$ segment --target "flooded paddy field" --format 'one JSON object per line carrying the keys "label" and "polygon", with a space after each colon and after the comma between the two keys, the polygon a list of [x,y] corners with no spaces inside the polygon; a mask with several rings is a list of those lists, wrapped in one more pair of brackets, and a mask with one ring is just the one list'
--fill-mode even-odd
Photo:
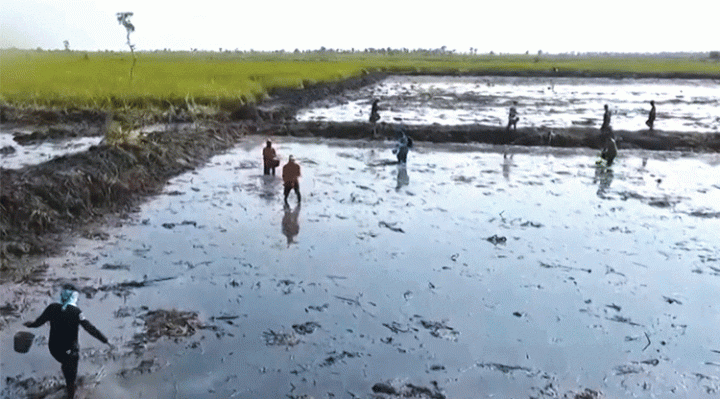
{"label": "flooded paddy field", "polygon": [[18,169],[25,166],[38,164],[63,155],[68,155],[81,152],[88,150],[91,146],[99,144],[103,138],[99,136],[93,137],[83,137],[65,138],[54,140],[43,140],[20,145],[14,139],[14,135],[11,133],[0,131],[0,163],[0,167],[8,169]]}
{"label": "flooded paddy field", "polygon": [[[260,156],[264,137],[248,137],[232,150],[213,158],[207,165],[172,179],[161,194],[140,207],[130,218],[77,238],[64,255],[40,260],[46,268],[26,281],[4,284],[0,295],[2,348],[9,348],[23,321],[33,319],[57,296],[58,282],[72,280],[84,294],[79,303],[85,314],[119,349],[110,351],[82,331],[80,372],[83,398],[159,397],[248,398],[394,398],[410,391],[427,398],[556,397],[589,389],[605,397],[712,398],[720,393],[720,305],[716,302],[720,283],[720,157],[715,154],[623,150],[611,169],[596,166],[597,151],[417,143],[406,166],[393,163],[392,142],[278,138],[275,145],[284,161],[292,153],[302,166],[302,205],[291,194],[289,207],[283,206],[281,177],[263,176]],[[46,351],[47,326],[38,330],[34,346],[27,355],[4,350],[1,362],[3,396],[40,393],[40,397],[62,397],[59,366]],[[192,313],[187,323],[168,323],[165,334],[152,334],[149,320],[161,310]]]}
{"label": "flooded paddy field", "polygon": [[603,105],[608,104],[612,113],[612,125],[615,130],[639,131],[648,129],[645,125],[652,100],[656,101],[657,115],[654,129],[677,132],[720,133],[720,99],[716,94],[720,89],[718,80],[603,78],[456,76],[391,76],[377,84],[320,101],[298,113],[297,118],[301,121],[351,122],[368,120],[372,101],[375,97],[380,100],[382,122],[388,123],[457,125],[474,124],[493,126],[507,125],[508,110],[516,100],[520,119],[518,126],[540,129],[563,129],[580,126],[600,128],[603,117]]}

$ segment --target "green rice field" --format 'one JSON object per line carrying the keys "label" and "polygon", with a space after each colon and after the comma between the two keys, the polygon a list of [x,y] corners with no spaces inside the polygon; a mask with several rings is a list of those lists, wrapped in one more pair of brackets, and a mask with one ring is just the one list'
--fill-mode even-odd
{"label": "green rice field", "polygon": [[558,56],[437,54],[417,52],[359,53],[314,52],[304,53],[137,52],[132,79],[130,73],[134,55],[117,52],[41,51],[10,49],[0,51],[0,103],[17,106],[83,107],[102,109],[168,107],[191,103],[219,108],[230,108],[244,103],[261,101],[272,89],[302,87],[318,82],[333,82],[373,72],[441,74],[528,74],[553,72],[567,74],[617,75],[648,74],[662,76],[701,77],[720,77],[720,63],[700,56],[693,58],[626,57],[562,57]]}

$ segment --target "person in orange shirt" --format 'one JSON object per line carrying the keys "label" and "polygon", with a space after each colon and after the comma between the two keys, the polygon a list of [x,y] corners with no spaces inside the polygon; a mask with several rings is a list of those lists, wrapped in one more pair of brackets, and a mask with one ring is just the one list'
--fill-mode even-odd
{"label": "person in orange shirt", "polygon": [[268,175],[271,171],[273,176],[275,175],[275,168],[279,165],[279,161],[276,152],[274,148],[272,148],[272,144],[270,140],[268,140],[265,148],[263,148],[264,173],[264,175]]}
{"label": "person in orange shirt", "polygon": [[300,202],[301,200],[301,195],[299,189],[299,180],[298,180],[301,175],[300,166],[296,163],[293,155],[290,155],[289,159],[287,163],[283,168],[283,172],[282,176],[284,181],[284,200],[286,204],[287,202],[288,196],[291,190],[295,191],[297,197],[297,201]]}

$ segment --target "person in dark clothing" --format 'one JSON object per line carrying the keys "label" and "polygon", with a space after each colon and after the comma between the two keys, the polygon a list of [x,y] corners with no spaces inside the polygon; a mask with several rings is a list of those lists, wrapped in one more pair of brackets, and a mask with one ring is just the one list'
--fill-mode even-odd
{"label": "person in dark clothing", "polygon": [[618,152],[616,142],[613,138],[607,137],[605,145],[601,152],[601,159],[605,160],[605,166],[611,166]]}
{"label": "person in dark clothing", "polygon": [[376,133],[376,122],[381,118],[379,114],[379,100],[375,99],[372,104],[371,111],[369,119],[370,123],[372,123],[373,127],[373,134],[375,137]]}
{"label": "person in dark clothing", "polygon": [[517,128],[516,125],[520,118],[517,111],[516,106],[517,108],[517,103],[518,102],[514,101],[512,106],[510,107],[508,117],[508,124],[506,130],[510,132],[511,126],[516,132]]}
{"label": "person in dark clothing", "polygon": [[413,146],[413,142],[411,138],[407,136],[404,130],[401,130],[398,134],[398,142],[396,146],[392,151],[397,157],[399,163],[405,164],[407,161],[407,157],[409,150]]}
{"label": "person in dark clothing", "polygon": [[649,116],[647,122],[646,120],[646,125],[648,126],[650,131],[653,131],[654,125],[654,121],[656,117],[656,110],[654,100],[653,100],[651,101],[650,102],[651,106],[651,110],[649,112]]}
{"label": "person in dark clothing", "polygon": [[610,138],[614,139],[614,135],[612,131],[611,122],[611,113],[607,104],[605,104],[604,107],[605,110],[603,118],[603,123],[601,127],[601,133],[604,139]]}
{"label": "person in dark clothing", "polygon": [[83,316],[81,310],[77,307],[78,291],[71,284],[65,284],[60,295],[60,303],[51,303],[35,321],[23,323],[26,327],[37,328],[50,321],[49,349],[52,356],[59,362],[66,382],[66,388],[69,399],[73,399],[75,394],[79,355],[78,333],[80,325],[94,337],[113,348],[105,336]]}

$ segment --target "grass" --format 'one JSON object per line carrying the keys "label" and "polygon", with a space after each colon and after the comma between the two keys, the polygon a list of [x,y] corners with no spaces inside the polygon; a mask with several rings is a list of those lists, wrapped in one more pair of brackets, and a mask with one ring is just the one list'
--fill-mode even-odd
{"label": "grass", "polygon": [[0,50],[0,103],[17,106],[111,109],[116,110],[183,107],[189,104],[228,109],[247,103],[258,102],[277,88],[301,88],[313,83],[338,81],[370,72],[448,74],[546,73],[553,70],[563,73],[586,73],[595,75],[642,74],[720,77],[719,63],[700,58],[606,57],[570,57],[519,55],[478,55],[411,53],[271,53],[155,52],[139,53],[132,81],[129,72],[132,61],[130,53],[99,52],[33,51],[32,50]]}

